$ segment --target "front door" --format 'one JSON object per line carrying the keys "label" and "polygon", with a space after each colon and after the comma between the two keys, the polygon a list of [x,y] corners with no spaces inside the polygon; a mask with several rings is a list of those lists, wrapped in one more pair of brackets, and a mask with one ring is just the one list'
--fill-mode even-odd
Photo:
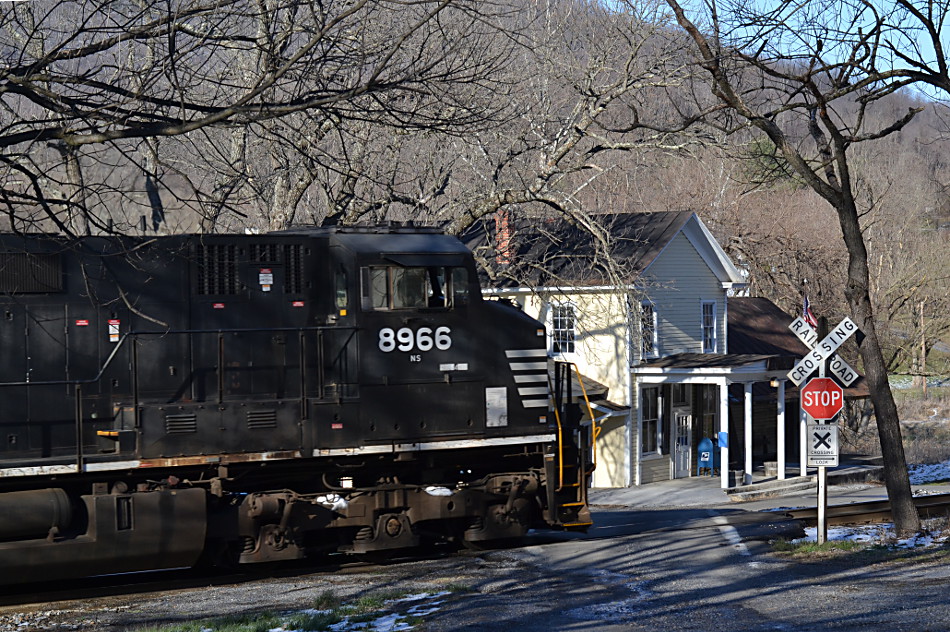
{"label": "front door", "polygon": [[690,477],[691,473],[692,439],[692,415],[676,413],[674,418],[675,420],[675,449],[673,457],[674,459],[674,478]]}

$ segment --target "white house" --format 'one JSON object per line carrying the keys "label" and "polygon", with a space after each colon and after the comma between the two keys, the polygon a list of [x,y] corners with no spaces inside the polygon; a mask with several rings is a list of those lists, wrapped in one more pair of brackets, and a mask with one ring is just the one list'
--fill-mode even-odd
{"label": "white house", "polygon": [[[582,228],[561,218],[514,221],[505,217],[472,231],[465,237],[490,274],[484,294],[512,301],[547,325],[550,356],[575,363],[582,374],[607,386],[607,399],[594,402],[594,416],[598,428],[598,466],[594,474],[595,487],[620,487],[694,475],[698,472],[697,445],[704,439],[720,442],[716,450],[728,467],[720,467],[723,486],[731,485],[729,470],[742,470],[744,479],[752,468],[752,418],[753,384],[779,381],[771,433],[782,432],[782,439],[770,442],[777,448],[784,440],[784,378],[793,358],[774,354],[728,353],[728,296],[746,288],[744,277],[694,212],[671,212],[596,215],[594,224]],[[729,427],[730,386],[741,383],[742,419]]]}

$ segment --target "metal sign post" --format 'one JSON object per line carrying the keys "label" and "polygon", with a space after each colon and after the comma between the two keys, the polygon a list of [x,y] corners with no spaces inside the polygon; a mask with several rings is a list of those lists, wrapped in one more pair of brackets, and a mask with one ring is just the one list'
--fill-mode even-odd
{"label": "metal sign post", "polygon": [[817,501],[818,511],[817,542],[820,546],[827,541],[827,474],[825,466],[818,466],[818,496]]}
{"label": "metal sign post", "polygon": [[[834,353],[847,339],[857,332],[857,327],[850,318],[846,317],[820,341],[817,332],[801,318],[797,318],[788,327],[811,350],[788,374],[789,379],[799,387],[817,369],[820,381],[825,381],[826,365],[830,364],[832,373],[846,386],[850,386],[859,376],[844,360]],[[818,544],[824,544],[827,540],[827,467],[836,467],[838,463],[838,425],[813,423],[816,419],[809,414],[806,467],[817,467],[818,473]],[[823,385],[819,388],[802,388],[803,393],[811,391],[812,399],[803,409],[806,413],[835,416],[843,402],[843,391]]]}
{"label": "metal sign post", "polygon": [[808,423],[808,439],[807,466],[818,468],[818,497],[817,501],[818,515],[818,543],[823,544],[827,539],[827,467],[837,467],[839,457],[838,426],[834,424],[826,424]]}

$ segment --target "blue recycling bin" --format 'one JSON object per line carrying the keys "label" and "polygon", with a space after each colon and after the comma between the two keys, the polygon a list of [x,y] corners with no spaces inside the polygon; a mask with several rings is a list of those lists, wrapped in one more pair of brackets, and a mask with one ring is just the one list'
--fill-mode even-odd
{"label": "blue recycling bin", "polygon": [[697,449],[698,452],[697,457],[698,468],[697,473],[700,476],[704,474],[704,469],[707,475],[712,476],[714,467],[717,460],[718,452],[715,448],[712,440],[708,438],[703,438],[699,443]]}

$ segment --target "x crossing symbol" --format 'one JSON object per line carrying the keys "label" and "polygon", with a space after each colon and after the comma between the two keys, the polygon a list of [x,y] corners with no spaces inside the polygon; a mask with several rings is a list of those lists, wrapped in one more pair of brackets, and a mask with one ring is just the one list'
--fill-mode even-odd
{"label": "x crossing symbol", "polygon": [[831,436],[830,431],[822,435],[817,432],[814,433],[815,442],[814,449],[818,449],[823,447],[831,449],[831,444],[829,440]]}

